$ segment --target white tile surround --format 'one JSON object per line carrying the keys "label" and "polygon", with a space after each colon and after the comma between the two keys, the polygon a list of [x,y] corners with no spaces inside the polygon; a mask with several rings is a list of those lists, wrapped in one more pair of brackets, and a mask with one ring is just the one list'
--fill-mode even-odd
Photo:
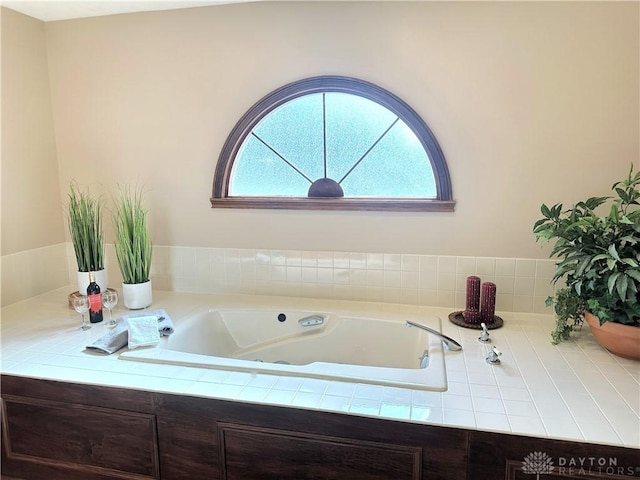
{"label": "white tile surround", "polygon": [[[169,365],[157,365],[119,360],[117,355],[101,356],[84,353],[83,347],[108,332],[104,324],[87,331],[78,331],[79,317],[65,305],[69,286],[2,308],[2,372],[17,375],[209,397],[323,410],[425,423],[640,448],[640,363],[613,356],[599,346],[586,329],[578,334],[575,340],[552,346],[548,336],[554,317],[545,314],[497,312],[505,319],[505,327],[490,332],[493,342],[502,352],[501,365],[491,366],[484,362],[487,346],[477,341],[478,332],[458,327],[447,321],[448,308],[401,305],[380,307],[410,312],[423,312],[440,316],[444,333],[463,343],[463,352],[446,352],[448,390],[442,393],[322,380]],[[179,329],[180,318],[230,301],[253,302],[252,297],[155,291],[153,308],[166,308]],[[116,314],[125,312],[121,305],[116,308]]]}
{"label": "white tile surround", "polygon": [[[545,313],[549,311],[543,301],[554,292],[550,282],[554,269],[554,261],[517,258],[500,258],[341,252],[320,252],[289,250],[255,250],[254,249],[155,246],[151,276],[155,289],[181,292],[253,294],[384,302],[459,308],[464,308],[466,277],[477,274],[484,282],[494,282],[497,287],[496,309],[504,311]],[[75,282],[76,263],[71,243],[2,256],[3,306]],[[106,265],[111,287],[120,288],[121,278],[111,244],[106,246]]]}
{"label": "white tile surround", "polygon": [[[256,294],[396,303],[447,307],[459,309],[464,308],[466,276],[477,275],[483,280],[497,283],[496,309],[503,311],[549,313],[543,302],[553,291],[550,281],[554,271],[554,262],[550,260],[371,253],[233,249],[192,247],[154,246],[152,266],[152,281],[155,289],[180,292]],[[3,306],[75,282],[76,263],[71,243],[2,256],[2,280]],[[121,278],[113,251],[113,244],[106,247],[106,265],[111,287],[120,288]]]}
{"label": "white tile surround", "polygon": [[463,308],[465,301],[465,284],[467,275],[476,275],[497,285],[497,309],[505,311],[528,312],[547,312],[544,301],[553,291],[550,281],[554,271],[554,262],[550,260],[491,258],[371,253],[298,251],[173,247],[156,247],[152,274],[154,286],[163,290],[188,292],[256,294],[366,301]]}
{"label": "white tile surround", "polygon": [[[2,256],[0,265],[1,275],[1,296],[2,306],[26,299],[53,289],[69,284],[68,255],[68,249],[65,243],[53,245]],[[74,269],[78,268],[74,264]]]}

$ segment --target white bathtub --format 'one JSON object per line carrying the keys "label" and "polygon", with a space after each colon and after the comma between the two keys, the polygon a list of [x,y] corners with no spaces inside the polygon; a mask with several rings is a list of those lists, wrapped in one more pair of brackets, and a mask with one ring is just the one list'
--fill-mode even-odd
{"label": "white bathtub", "polygon": [[[440,331],[440,318],[433,316],[414,316],[360,312],[288,309],[225,308],[207,310],[175,321],[175,331],[171,336],[162,338],[160,346],[156,348],[128,351],[121,354],[120,359],[138,361],[266,373],[290,376],[301,376],[438,391],[445,391],[447,387],[443,348],[438,338],[421,329],[408,327],[404,321],[411,320]],[[316,325],[302,326],[298,320],[311,317],[322,322]]]}

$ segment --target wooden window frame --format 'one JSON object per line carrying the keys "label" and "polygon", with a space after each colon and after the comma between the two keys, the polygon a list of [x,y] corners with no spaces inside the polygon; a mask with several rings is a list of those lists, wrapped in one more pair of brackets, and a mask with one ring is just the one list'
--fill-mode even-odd
{"label": "wooden window frame", "polygon": [[[296,210],[342,210],[389,211],[452,212],[455,206],[449,173],[444,155],[434,135],[426,124],[413,108],[394,94],[374,84],[355,78],[340,76],[318,76],[293,82],[277,89],[264,97],[251,107],[234,126],[223,147],[218,160],[214,176],[212,197],[210,198],[211,208],[289,209]],[[436,198],[356,197],[326,198],[291,197],[287,196],[228,196],[233,164],[245,139],[263,118],[280,106],[298,97],[321,92],[337,92],[357,95],[378,103],[394,113],[413,130],[428,155],[434,175],[436,190]]]}

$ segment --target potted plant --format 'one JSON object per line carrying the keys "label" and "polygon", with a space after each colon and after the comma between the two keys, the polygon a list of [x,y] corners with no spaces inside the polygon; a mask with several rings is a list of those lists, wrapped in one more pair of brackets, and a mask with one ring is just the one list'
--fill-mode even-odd
{"label": "potted plant", "polygon": [[[586,319],[597,340],[612,352],[627,357],[640,359],[640,171],[634,175],[632,165],[626,178],[611,186],[615,196],[593,197],[577,203],[565,211],[561,203],[549,207],[543,203],[541,210],[543,217],[534,224],[533,232],[537,240],[555,241],[550,256],[558,259],[552,283],[564,278],[566,286],[558,290],[553,298],[548,299],[547,303],[554,305],[557,323],[552,335],[553,343],[568,339],[571,333]],[[608,331],[624,346],[609,345]]]}
{"label": "potted plant", "polygon": [[92,197],[87,190],[81,190],[75,181],[70,183],[70,190],[68,195],[67,212],[68,225],[77,263],[77,274],[78,292],[85,295],[89,281],[89,272],[94,272],[96,280],[102,291],[107,291],[107,277],[104,265],[104,247],[102,223],[102,203],[100,199]]}
{"label": "potted plant", "polygon": [[142,198],[142,192],[138,190],[133,191],[128,187],[121,187],[113,215],[115,252],[123,280],[123,300],[126,307],[130,309],[139,309],[148,307],[152,302],[152,292],[150,276],[150,270],[152,254],[152,246],[147,223],[147,212],[143,205]]}

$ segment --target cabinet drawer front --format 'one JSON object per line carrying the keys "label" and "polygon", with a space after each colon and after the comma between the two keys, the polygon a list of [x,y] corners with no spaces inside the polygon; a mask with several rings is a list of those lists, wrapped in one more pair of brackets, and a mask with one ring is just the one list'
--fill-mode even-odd
{"label": "cabinet drawer front", "polygon": [[294,480],[307,479],[340,479],[377,480],[386,478],[396,480],[416,480],[421,478],[422,453],[421,448],[383,443],[361,441],[321,435],[304,434],[288,431],[231,424],[219,423],[222,477],[227,480],[262,479]]}
{"label": "cabinet drawer front", "polygon": [[155,416],[147,414],[20,397],[3,396],[3,434],[8,461],[18,461],[58,467],[114,477],[138,479],[159,479],[156,425]]}

